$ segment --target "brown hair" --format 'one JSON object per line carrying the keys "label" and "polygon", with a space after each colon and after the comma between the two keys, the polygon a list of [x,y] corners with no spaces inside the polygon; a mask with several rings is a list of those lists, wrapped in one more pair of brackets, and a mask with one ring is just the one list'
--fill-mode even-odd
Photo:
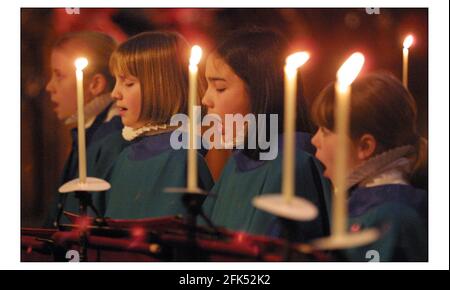
{"label": "brown hair", "polygon": [[[283,106],[284,102],[284,70],[285,60],[288,55],[289,44],[286,38],[282,34],[270,29],[258,27],[249,27],[231,32],[229,36],[218,46],[214,52],[230,66],[236,74],[245,82],[248,93],[250,97],[251,110],[253,114],[278,114],[281,121],[279,123],[279,132],[283,133],[283,116],[284,110]],[[303,93],[303,85],[300,73],[297,80],[297,120],[296,127],[298,131],[311,132],[311,125],[309,119],[306,102]]]}
{"label": "brown hair", "polygon": [[112,53],[117,47],[116,41],[108,35],[100,32],[90,31],[83,31],[79,32],[68,33],[58,38],[53,47],[53,49],[61,49],[77,55],[74,57],[83,56],[89,59],[89,65],[84,71],[87,77],[91,77],[98,73],[104,76],[107,82],[106,90],[111,91],[114,85],[114,79],[109,70],[109,60]]}
{"label": "brown hair", "polygon": [[178,113],[186,113],[187,105],[188,83],[188,65],[189,53],[187,41],[180,34],[172,32],[145,32],[134,36],[119,46],[113,53],[110,60],[110,69],[113,74],[118,74],[131,75],[139,79],[141,84],[142,106],[140,120],[147,120],[154,123],[160,124],[169,122],[172,115]]}
{"label": "brown hair", "polygon": [[[417,117],[417,108],[415,100],[399,80],[390,73],[382,72],[368,74],[355,80],[351,87],[350,136],[351,140],[356,140],[366,133],[373,135],[377,142],[376,154],[399,146],[410,145],[415,147],[413,172],[410,178],[412,184],[422,188],[427,186],[427,141],[418,134],[416,123]],[[334,131],[334,109],[335,97],[334,82],[323,89],[314,102],[312,109],[313,121],[318,125]]]}

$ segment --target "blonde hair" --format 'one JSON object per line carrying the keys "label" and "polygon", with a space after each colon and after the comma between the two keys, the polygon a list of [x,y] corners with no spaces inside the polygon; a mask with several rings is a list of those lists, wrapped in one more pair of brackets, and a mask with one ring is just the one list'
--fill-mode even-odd
{"label": "blonde hair", "polygon": [[111,91],[114,85],[114,79],[109,70],[109,60],[112,53],[117,47],[116,41],[108,35],[100,32],[90,31],[83,31],[79,32],[74,32],[65,34],[59,38],[57,40],[53,46],[53,49],[60,49],[69,53],[75,57],[82,56],[86,57],[89,61],[89,65],[84,71],[87,77],[91,77],[98,73],[104,76],[107,82],[106,90]]}
{"label": "blonde hair", "polygon": [[142,108],[139,120],[149,121],[156,124],[168,123],[172,115],[179,113],[186,113],[188,88],[188,63],[189,51],[187,42],[180,34],[172,32],[145,32],[134,36],[119,46],[113,53],[110,60],[110,69],[113,75],[130,75],[139,79],[141,87],[141,106]]}

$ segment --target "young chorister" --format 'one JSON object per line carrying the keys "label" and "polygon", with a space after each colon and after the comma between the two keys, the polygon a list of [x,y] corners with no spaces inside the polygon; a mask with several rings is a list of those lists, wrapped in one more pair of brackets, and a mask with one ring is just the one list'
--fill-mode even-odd
{"label": "young chorister", "polygon": [[[102,153],[100,158],[99,150],[107,137],[121,131],[123,126],[110,96],[110,92],[114,85],[114,79],[109,71],[109,59],[117,44],[110,36],[99,32],[84,31],[65,34],[58,39],[52,48],[51,57],[51,78],[46,87],[51,96],[51,100],[56,104],[55,108],[58,118],[71,128],[72,148],[62,174],[60,185],[78,177],[78,171],[77,112],[76,81],[74,63],[76,58],[83,57],[88,59],[89,64],[84,71],[84,91],[87,164],[87,175],[94,177],[103,177],[126,144],[126,140],[118,139],[114,142],[108,142],[108,150]],[[44,226],[54,226],[60,209],[77,213],[79,203],[73,194],[61,194],[55,191],[55,196]],[[105,197],[103,193],[94,193],[93,198],[94,205],[103,213],[105,208]],[[62,215],[61,222],[69,222]]]}
{"label": "young chorister", "polygon": [[[119,156],[111,172],[109,180],[112,187],[109,193],[106,216],[118,219],[132,219],[182,214],[186,212],[179,194],[166,192],[167,187],[186,187],[187,154],[185,149],[174,149],[170,141],[171,135],[177,127],[170,125],[171,116],[180,113],[187,114],[189,48],[185,39],[179,34],[170,32],[145,32],[130,38],[115,50],[110,61],[110,67],[117,80],[112,95],[116,102],[124,127],[122,134],[124,138],[132,142]],[[208,191],[213,186],[213,181],[203,157],[197,152],[198,164],[198,186]]]}
{"label": "young chorister", "polygon": [[[252,203],[253,198],[268,193],[281,193],[283,142],[283,69],[288,52],[288,43],[282,36],[275,32],[265,29],[253,28],[234,32],[223,41],[207,58],[206,69],[207,89],[201,103],[208,108],[208,114],[216,114],[225,125],[227,114],[253,114],[257,118],[264,114],[265,118],[266,141],[269,137],[269,131],[275,129],[277,133],[274,144],[278,149],[274,159],[261,158],[261,153],[269,153],[257,144],[256,149],[244,144],[244,149],[239,149],[237,143],[248,142],[249,130],[234,135],[234,152],[226,164],[212,191],[213,195],[208,196],[203,206],[205,213],[215,225],[238,231],[243,231],[253,234],[273,235],[275,230],[277,235],[281,234],[277,229],[277,217],[255,208]],[[313,155],[313,148],[310,142],[306,105],[301,89],[298,90],[297,115],[295,191],[297,195],[307,199],[318,207],[320,214],[314,221],[302,223],[299,231],[302,235],[297,240],[305,241],[328,234],[329,228],[328,220],[329,200],[329,186],[322,176],[321,166]],[[270,114],[277,116],[278,122],[271,122]],[[263,133],[256,128],[257,135]],[[239,136],[244,138],[240,141]]]}
{"label": "young chorister", "polygon": [[[416,124],[417,110],[415,100],[398,79],[388,73],[379,72],[366,75],[355,80],[351,86],[350,131],[348,136],[350,145],[348,162],[350,170],[347,180],[349,221],[348,230],[356,232],[366,228],[376,228],[380,230],[380,239],[369,245],[345,251],[345,259],[352,261],[365,261],[373,257],[382,261],[427,261],[427,192],[423,190],[426,186],[427,166],[427,142],[417,132]],[[311,143],[317,148],[316,156],[325,166],[324,175],[333,181],[334,175],[336,134],[334,128],[335,94],[334,85],[330,84],[320,94],[315,101],[312,113],[314,119],[319,128]]]}

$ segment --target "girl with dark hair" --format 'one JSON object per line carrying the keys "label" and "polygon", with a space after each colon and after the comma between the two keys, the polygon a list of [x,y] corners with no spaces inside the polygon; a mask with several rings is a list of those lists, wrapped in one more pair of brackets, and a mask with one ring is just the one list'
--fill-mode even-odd
{"label": "girl with dark hair", "polygon": [[[206,65],[206,78],[209,86],[201,102],[208,108],[208,114],[216,114],[224,123],[227,114],[249,114],[269,116],[271,114],[278,116],[278,124],[270,123],[270,118],[266,117],[266,130],[277,128],[279,134],[283,132],[283,99],[284,94],[283,69],[288,47],[287,41],[276,32],[257,28],[234,32],[219,45],[208,57]],[[239,231],[243,231],[255,234],[271,234],[276,217],[254,208],[252,204],[252,199],[262,194],[280,192],[282,176],[282,135],[278,135],[279,153],[274,160],[262,160],[258,157],[264,151],[258,146],[254,148],[236,149],[229,159],[219,179],[211,191],[214,195],[208,196],[204,204],[205,212],[216,225]],[[320,165],[312,155],[313,150],[310,142],[308,118],[300,84],[299,88],[298,103],[302,109],[297,111],[297,124],[296,181],[296,190],[297,194],[313,202],[319,209],[321,213],[316,220],[301,224],[302,241],[328,234],[328,211],[329,191],[326,180],[322,179]],[[256,130],[257,134],[262,133]]]}

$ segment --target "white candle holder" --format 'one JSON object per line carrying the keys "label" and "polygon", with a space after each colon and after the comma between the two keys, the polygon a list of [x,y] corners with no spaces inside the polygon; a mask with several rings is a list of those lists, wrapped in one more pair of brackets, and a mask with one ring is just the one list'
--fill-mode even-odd
{"label": "white candle holder", "polygon": [[86,192],[106,191],[111,188],[111,186],[107,181],[97,178],[91,177],[87,177],[85,182],[81,182],[79,178],[74,179],[66,183],[60,187],[58,191],[63,194],[69,193],[72,192],[81,192],[79,191]]}
{"label": "white candle holder", "polygon": [[281,225],[281,235],[285,240],[284,261],[290,261],[293,253],[292,243],[296,240],[298,233],[296,229],[296,222],[303,222],[310,221],[316,218],[318,214],[317,207],[312,203],[306,199],[295,196],[289,198],[287,201],[285,196],[280,193],[266,194],[253,198],[253,205],[257,208],[279,217]]}
{"label": "white candle holder", "polygon": [[275,193],[271,194],[265,194],[261,196],[255,197],[253,200],[253,205],[259,209],[280,217],[291,220],[298,221],[309,221],[314,219],[317,217],[318,213],[317,207],[312,203],[306,199],[294,196],[290,201],[286,201],[284,196],[280,193]]}
{"label": "white candle holder", "polygon": [[[101,224],[104,224],[104,218],[93,204],[91,194],[88,192],[105,191],[111,188],[110,184],[104,180],[98,178],[90,177],[85,177],[85,181],[83,183],[79,177],[66,183],[59,188],[59,192],[62,194],[65,194],[73,192],[75,195],[75,197],[79,199],[80,207],[80,217],[87,217],[88,215],[87,211],[90,206],[97,216],[101,221]],[[88,246],[87,229],[83,227],[80,227],[80,261],[87,261],[87,250]],[[59,227],[59,221],[64,207],[60,207],[56,222],[56,226]]]}
{"label": "white candle holder", "polygon": [[332,234],[331,236],[314,240],[311,245],[314,249],[321,250],[340,250],[352,248],[367,245],[377,240],[378,240],[380,234],[378,230],[373,228],[369,228],[358,232],[347,232],[343,234]]}

